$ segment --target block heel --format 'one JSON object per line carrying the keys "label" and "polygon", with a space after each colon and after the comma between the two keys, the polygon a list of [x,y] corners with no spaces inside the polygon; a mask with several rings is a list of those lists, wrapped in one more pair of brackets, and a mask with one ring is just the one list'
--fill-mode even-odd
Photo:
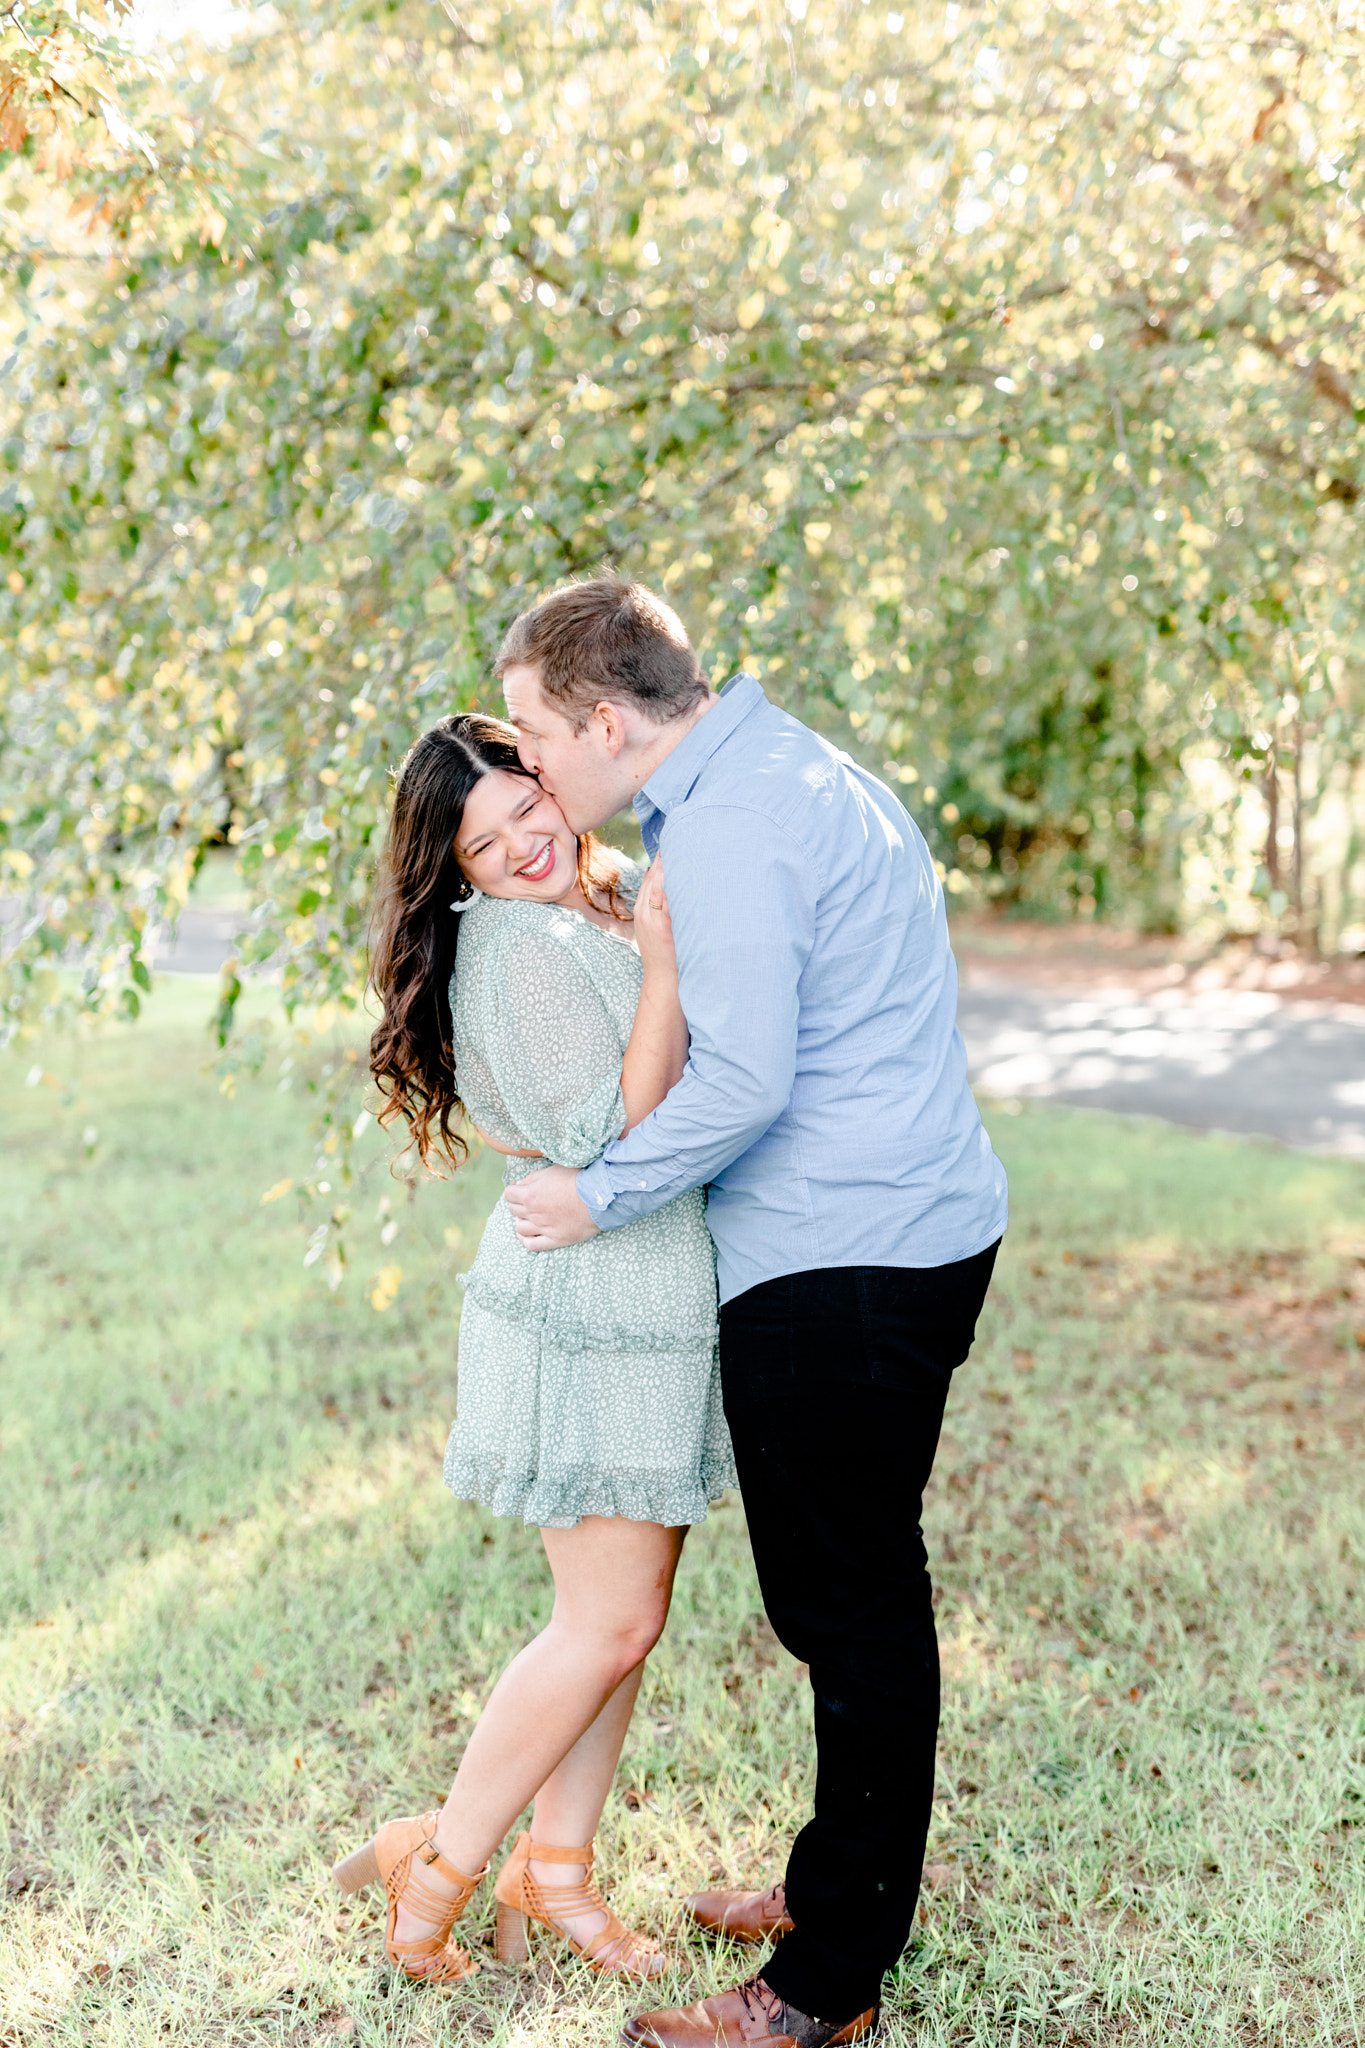
{"label": "block heel", "polygon": [[[533,1920],[559,1935],[594,1971],[645,1980],[659,1976],[669,1966],[665,1953],[646,1937],[626,1927],[603,1900],[593,1878],[593,1843],[574,1848],[533,1843],[529,1834],[522,1831],[494,1886],[497,1909],[497,1955],[506,1962],[528,1960],[527,1922]],[[583,1873],[579,1880],[557,1885],[541,1884],[530,1874],[530,1861],[579,1866]],[[583,1945],[568,1935],[560,1921],[600,1913],[602,1924]]]}
{"label": "block heel", "polygon": [[340,1860],[332,1867],[331,1876],[338,1889],[345,1895],[350,1895],[382,1880],[374,1837],[360,1848]]}
{"label": "block heel", "polygon": [[526,1916],[521,1910],[500,1900],[496,1906],[495,1949],[497,1960],[504,1963],[525,1964],[530,1958]]}
{"label": "block heel", "polygon": [[[454,1985],[477,1973],[477,1964],[452,1938],[452,1929],[489,1868],[472,1874],[460,1872],[437,1849],[433,1839],[439,1815],[435,1812],[388,1821],[370,1841],[333,1866],[332,1876],[343,1893],[351,1894],[374,1882],[383,1882],[387,1898],[386,1953],[390,1962],[410,1979],[434,1985]],[[400,1901],[430,1932],[399,1944],[396,1939],[397,1915]],[[431,1877],[438,1876],[449,1890],[438,1890]]]}

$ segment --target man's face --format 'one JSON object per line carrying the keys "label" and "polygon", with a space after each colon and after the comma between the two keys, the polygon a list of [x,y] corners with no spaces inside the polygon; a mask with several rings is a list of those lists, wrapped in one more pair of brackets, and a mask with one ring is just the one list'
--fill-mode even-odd
{"label": "man's face", "polygon": [[614,706],[600,706],[580,733],[558,709],[546,701],[541,690],[539,667],[531,663],[509,665],[502,678],[508,718],[517,728],[519,757],[557,802],[572,831],[580,834],[603,824],[630,800],[635,790],[622,763],[622,730]]}

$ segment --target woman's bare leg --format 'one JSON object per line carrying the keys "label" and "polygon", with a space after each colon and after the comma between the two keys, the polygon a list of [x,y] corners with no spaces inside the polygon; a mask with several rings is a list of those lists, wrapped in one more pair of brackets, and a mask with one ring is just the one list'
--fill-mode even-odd
{"label": "woman's bare leg", "polygon": [[[642,1662],[663,1630],[685,1531],[615,1518],[587,1517],[573,1529],[541,1531],[555,1582],[555,1603],[547,1627],[513,1659],[498,1681],[470,1740],[434,1832],[436,1846],[459,1870],[481,1869],[531,1798],[537,1798],[537,1835],[549,1844],[574,1847],[589,1840],[595,1830],[635,1699]],[[573,1866],[535,1866],[540,1881],[561,1885],[576,1876]],[[427,1926],[399,1911],[398,1942],[419,1936]],[[424,1870],[424,1882],[431,1885],[437,1873]]]}
{"label": "woman's bare leg", "polygon": [[[614,1775],[644,1673],[643,1659],[619,1685],[597,1717],[536,1794],[531,1825],[532,1841],[548,1846],[575,1847],[592,1842]],[[585,1875],[586,1865],[541,1862],[532,1858],[529,1872],[543,1886],[563,1886],[578,1883]],[[559,1917],[557,1923],[583,1946],[605,1923],[602,1913],[595,1911],[586,1915]]]}
{"label": "woman's bare leg", "polygon": [[[585,1845],[592,1839],[611,1786],[643,1676],[643,1659],[620,1683],[592,1723],[536,1793],[531,1834],[536,1841],[557,1846]],[[563,1881],[554,1879],[546,1865],[544,1881]]]}

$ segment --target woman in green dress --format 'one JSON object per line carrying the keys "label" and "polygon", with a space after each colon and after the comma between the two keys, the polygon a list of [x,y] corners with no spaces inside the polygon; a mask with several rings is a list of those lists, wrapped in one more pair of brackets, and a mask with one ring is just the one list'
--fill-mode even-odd
{"label": "woman in green dress", "polygon": [[[735,1477],[718,1387],[714,1254],[698,1190],[633,1224],[546,1254],[525,1251],[503,1202],[494,1209],[467,1284],[459,1340],[459,1401],[444,1471],[453,1494],[539,1526],[556,1588],[551,1621],[503,1672],[474,1730],[443,1809],[388,1823],[334,1872],[344,1890],[383,1880],[389,1895],[387,1953],[412,1976],[448,1984],[474,1967],[450,1932],[515,1817],[534,1799],[533,1817],[496,1882],[499,1956],[524,1957],[528,1918],[553,1928],[595,1967],[648,1978],[665,1967],[663,1952],[607,1909],[592,1879],[592,1840],[638,1691],[644,1659],[663,1628],[684,1534]],[[404,1121],[424,1165],[463,1155],[452,1121],[464,1115],[506,1159],[509,1185],[548,1161],[581,1167],[656,1106],[682,1073],[688,1053],[662,878],[590,838],[575,839],[557,806],[519,762],[514,728],[476,713],[446,718],[417,742],[399,772],[384,865],[371,976],[384,1013],[371,1045],[371,1069],[388,1099],[380,1121]]]}

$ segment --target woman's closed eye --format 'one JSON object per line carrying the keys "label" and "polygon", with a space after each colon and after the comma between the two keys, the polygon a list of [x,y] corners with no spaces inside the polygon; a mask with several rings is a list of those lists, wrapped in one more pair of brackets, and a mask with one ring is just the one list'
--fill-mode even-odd
{"label": "woman's closed eye", "polygon": [[[475,859],[492,845],[492,838],[484,838],[466,849],[462,857],[466,860]],[[532,814],[540,800],[539,794],[531,799],[514,814],[516,822],[520,822]]]}

